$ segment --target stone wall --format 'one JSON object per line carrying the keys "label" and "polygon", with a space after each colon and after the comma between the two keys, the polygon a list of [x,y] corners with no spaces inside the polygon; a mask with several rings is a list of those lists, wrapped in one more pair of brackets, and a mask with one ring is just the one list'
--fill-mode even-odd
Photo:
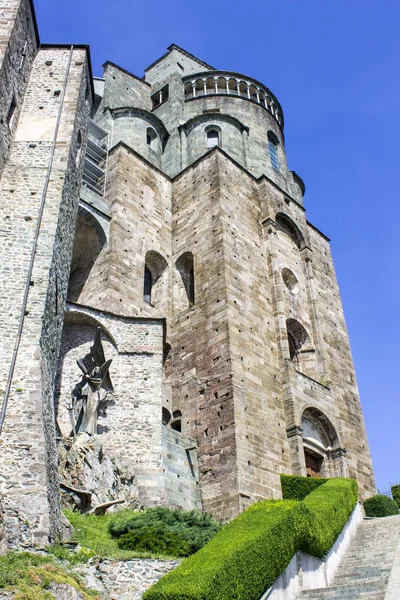
{"label": "stone wall", "polygon": [[101,560],[85,567],[79,567],[77,570],[79,574],[83,576],[88,587],[101,593],[103,597],[113,600],[140,600],[144,591],[149,588],[164,575],[174,569],[180,564],[180,560],[134,559],[123,561]]}
{"label": "stone wall", "polygon": [[[53,390],[67,288],[81,178],[82,160],[78,160],[76,141],[81,131],[81,144],[85,150],[87,122],[91,102],[86,49],[77,47],[71,54],[69,49],[51,47],[38,51],[34,62],[11,153],[1,179],[1,207],[3,258],[0,266],[1,327],[4,333],[0,350],[2,368],[0,374],[1,388],[5,390],[26,289],[28,293],[27,302],[22,314],[23,320],[20,342],[2,436],[1,488],[5,496],[5,520],[11,544],[44,544],[61,534],[60,505],[57,477],[53,405]],[[36,239],[36,250],[31,273],[29,267]],[[40,233],[36,238],[37,219],[41,219]],[[59,125],[56,143],[54,141],[58,117]]]}
{"label": "stone wall", "polygon": [[7,0],[2,2],[0,9],[0,79],[1,83],[0,106],[0,175],[8,157],[20,114],[34,58],[35,58],[39,43],[33,6],[30,0]]}

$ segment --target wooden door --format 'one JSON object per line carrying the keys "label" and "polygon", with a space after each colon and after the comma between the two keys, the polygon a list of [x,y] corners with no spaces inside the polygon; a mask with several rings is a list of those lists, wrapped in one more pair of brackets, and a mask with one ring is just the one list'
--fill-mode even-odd
{"label": "wooden door", "polygon": [[305,455],[306,469],[307,477],[312,477],[317,478],[321,477],[320,471],[321,467],[322,459],[321,459],[310,453],[305,450]]}

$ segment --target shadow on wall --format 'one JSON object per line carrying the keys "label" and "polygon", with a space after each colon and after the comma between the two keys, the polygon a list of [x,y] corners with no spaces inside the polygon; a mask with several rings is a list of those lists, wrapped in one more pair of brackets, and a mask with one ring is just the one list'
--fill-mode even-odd
{"label": "shadow on wall", "polygon": [[105,247],[107,243],[105,232],[98,221],[91,213],[80,207],[78,217],[71,266],[68,294],[68,300],[78,302],[95,263],[98,259],[100,254]]}

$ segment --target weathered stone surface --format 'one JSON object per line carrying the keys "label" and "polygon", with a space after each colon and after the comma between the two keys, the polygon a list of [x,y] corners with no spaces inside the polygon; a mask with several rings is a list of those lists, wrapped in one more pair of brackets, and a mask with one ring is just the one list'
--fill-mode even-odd
{"label": "weathered stone surface", "polygon": [[[124,507],[137,508],[138,504],[138,495],[133,470],[130,464],[122,458],[116,457],[112,459],[105,454],[99,437],[81,433],[75,438],[63,439],[59,445],[59,466],[60,482],[65,483],[75,488],[80,488],[91,494],[91,501],[84,512],[88,511],[98,505],[113,500],[125,499]],[[62,489],[62,498],[66,507],[80,508],[77,504],[76,494],[67,491]]]}
{"label": "weathered stone surface", "polygon": [[[97,79],[93,110],[86,47],[37,47],[31,6],[27,0],[6,0],[1,22],[0,68],[6,84],[0,95],[0,108],[6,115],[13,85],[18,99],[12,120],[1,125],[4,169],[0,163],[0,307],[0,389],[5,391],[17,333],[21,334],[1,443],[0,480],[8,542],[11,546],[43,545],[62,535],[56,441],[59,437],[61,475],[72,489],[88,488],[96,504],[123,497],[146,506],[162,504],[209,510],[220,519],[230,519],[255,500],[281,496],[279,473],[349,475],[357,479],[362,497],[373,494],[375,485],[342,307],[327,238],[306,220],[301,179],[288,168],[283,135],[283,112],[276,97],[259,81],[215,69],[176,46],[147,69],[143,80],[108,62],[102,80]],[[68,412],[72,390],[78,379],[76,360],[88,352],[97,328],[101,329],[114,392],[101,407],[92,439],[74,439]],[[20,45],[27,38],[26,55],[22,57]],[[24,57],[20,70],[14,67]]]}
{"label": "weathered stone surface", "polygon": [[150,587],[165,574],[177,567],[180,561],[176,560],[135,559],[125,561],[103,560],[96,562],[85,567],[79,567],[78,571],[80,575],[84,577],[85,583],[89,588],[97,591],[102,594],[102,597],[108,600],[140,600],[144,591]]}

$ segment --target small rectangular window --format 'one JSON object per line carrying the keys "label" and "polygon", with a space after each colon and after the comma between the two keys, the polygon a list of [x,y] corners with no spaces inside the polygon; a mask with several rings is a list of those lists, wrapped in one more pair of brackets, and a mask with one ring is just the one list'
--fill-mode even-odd
{"label": "small rectangular window", "polygon": [[13,95],[10,107],[7,116],[7,122],[10,130],[12,126],[14,121],[16,109],[16,102],[15,95]]}
{"label": "small rectangular window", "polygon": [[169,87],[170,86],[166,85],[151,96],[152,104],[152,108],[153,110],[159,107],[159,106],[167,101],[169,97]]}
{"label": "small rectangular window", "polygon": [[279,164],[277,148],[277,146],[272,139],[269,138],[268,140],[270,156],[271,160],[272,167],[279,172],[280,171]]}

